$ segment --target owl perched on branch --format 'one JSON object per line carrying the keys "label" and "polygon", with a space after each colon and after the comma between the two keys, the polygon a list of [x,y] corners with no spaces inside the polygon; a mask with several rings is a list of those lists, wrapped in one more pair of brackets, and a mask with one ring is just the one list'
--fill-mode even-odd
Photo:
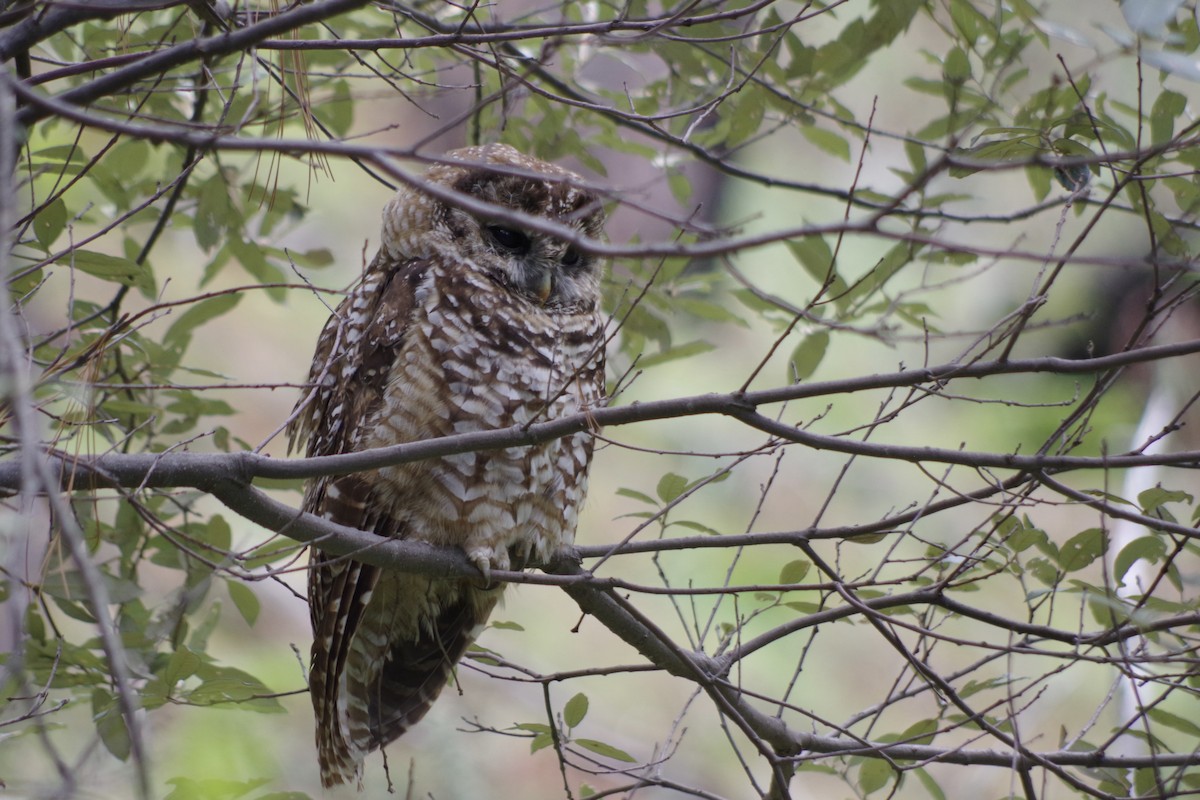
{"label": "owl perched on branch", "polygon": [[[502,217],[510,209],[567,226],[592,240],[601,236],[604,218],[599,202],[574,173],[498,144],[457,150],[427,173],[426,182],[495,207],[497,215],[470,213],[414,187],[401,190],[384,209],[381,248],[358,284],[331,317],[320,335],[310,375],[316,391],[299,406],[290,434],[293,445],[304,440],[308,456],[322,456],[554,419],[596,407],[603,402],[603,322],[599,311],[601,263],[560,239],[514,225]],[[358,778],[365,755],[397,738],[426,713],[465,651],[482,629],[503,590],[481,579],[437,579],[388,570],[313,549],[308,596],[314,637],[310,682],[322,783],[329,786]],[[302,507],[319,516],[382,536],[461,548],[483,572],[547,560],[572,543],[592,452],[591,435],[580,433],[540,445],[448,456],[368,472],[312,480]]]}

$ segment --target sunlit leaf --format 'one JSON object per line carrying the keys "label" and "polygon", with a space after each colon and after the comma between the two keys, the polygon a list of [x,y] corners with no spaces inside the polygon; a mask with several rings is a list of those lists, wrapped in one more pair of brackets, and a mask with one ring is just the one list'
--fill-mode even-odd
{"label": "sunlit leaf", "polygon": [[667,473],[661,477],[656,488],[656,492],[659,498],[665,503],[670,503],[680,496],[687,487],[688,483],[687,479],[675,473]]}
{"label": "sunlit leaf", "polygon": [[589,704],[588,697],[582,693],[578,693],[571,698],[566,704],[563,709],[563,721],[569,728],[573,728],[579,725],[583,720],[588,712]]}
{"label": "sunlit leaf", "polygon": [[489,627],[502,630],[523,631],[526,630],[522,625],[513,621],[494,620],[489,623]]}
{"label": "sunlit leaf", "polygon": [[631,498],[652,505],[657,506],[658,502],[650,496],[636,490],[625,487],[620,487],[616,492],[617,495]]}
{"label": "sunlit leaf", "polygon": [[895,773],[892,767],[884,759],[864,759],[859,768],[857,783],[859,788],[864,795],[868,795],[888,785]]}
{"label": "sunlit leaf", "polygon": [[806,126],[801,129],[801,133],[813,144],[823,151],[843,161],[849,161],[851,154],[850,146],[846,138],[832,131],[812,126]]}
{"label": "sunlit leaf", "polygon": [[592,739],[580,739],[572,739],[572,743],[599,755],[623,762],[631,763],[635,763],[636,759],[626,752],[616,747],[603,742]]}
{"label": "sunlit leaf", "polygon": [[788,562],[781,570],[778,581],[784,585],[801,584],[810,570],[812,565],[811,561],[804,559],[799,559]]}

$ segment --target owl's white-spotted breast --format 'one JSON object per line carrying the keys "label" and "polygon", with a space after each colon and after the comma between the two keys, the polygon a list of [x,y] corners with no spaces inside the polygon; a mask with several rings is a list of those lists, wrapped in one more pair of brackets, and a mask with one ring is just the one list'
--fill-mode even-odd
{"label": "owl's white-spotted breast", "polygon": [[[603,321],[599,311],[601,265],[597,259],[552,236],[465,211],[411,187],[400,191],[384,209],[381,247],[357,286],[341,303],[320,334],[310,376],[315,389],[299,408],[290,432],[292,443],[305,442],[308,456],[322,456],[549,420],[600,406],[603,401]],[[310,680],[321,778],[326,787],[360,777],[364,755],[393,741],[426,713],[503,592],[481,579],[436,579],[385,569],[312,549],[308,599],[314,636]],[[547,560],[572,543],[592,453],[591,434],[581,433],[539,445],[449,456],[373,471],[310,481],[304,497],[305,511],[380,536],[461,548],[483,572]],[[456,150],[426,174],[426,181],[502,209],[513,209],[571,227],[590,239],[601,237],[604,218],[600,203],[575,174],[500,144]]]}

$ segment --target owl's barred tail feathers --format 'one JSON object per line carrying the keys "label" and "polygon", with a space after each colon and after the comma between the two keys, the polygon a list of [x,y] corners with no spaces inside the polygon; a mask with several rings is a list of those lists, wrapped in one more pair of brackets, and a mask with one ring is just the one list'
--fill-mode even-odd
{"label": "owl's barred tail feathers", "polygon": [[[414,639],[379,639],[387,631],[360,628],[350,643],[338,687],[313,687],[314,706],[317,714],[317,751],[322,783],[326,788],[359,780],[365,755],[397,739],[424,716],[452,676],[455,666],[481,631],[501,591],[466,587],[456,600],[438,609],[427,607],[428,615],[418,621],[421,633]],[[314,663],[337,655],[319,651],[314,641]],[[335,702],[318,705],[318,690]]]}

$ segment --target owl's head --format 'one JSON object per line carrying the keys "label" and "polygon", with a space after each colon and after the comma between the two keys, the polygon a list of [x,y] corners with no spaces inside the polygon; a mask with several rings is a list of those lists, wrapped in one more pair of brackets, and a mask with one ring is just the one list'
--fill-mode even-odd
{"label": "owl's head", "polygon": [[[550,311],[593,308],[599,296],[601,261],[554,236],[524,228],[480,210],[468,211],[413,188],[403,189],[390,201],[384,211],[383,244],[399,260],[440,257],[480,271],[509,290]],[[496,207],[518,211],[574,229],[589,239],[601,238],[605,217],[597,196],[584,188],[581,176],[556,165],[526,155],[507,145],[494,144],[451,151],[446,157],[455,163],[433,166],[426,175],[426,181]]]}

